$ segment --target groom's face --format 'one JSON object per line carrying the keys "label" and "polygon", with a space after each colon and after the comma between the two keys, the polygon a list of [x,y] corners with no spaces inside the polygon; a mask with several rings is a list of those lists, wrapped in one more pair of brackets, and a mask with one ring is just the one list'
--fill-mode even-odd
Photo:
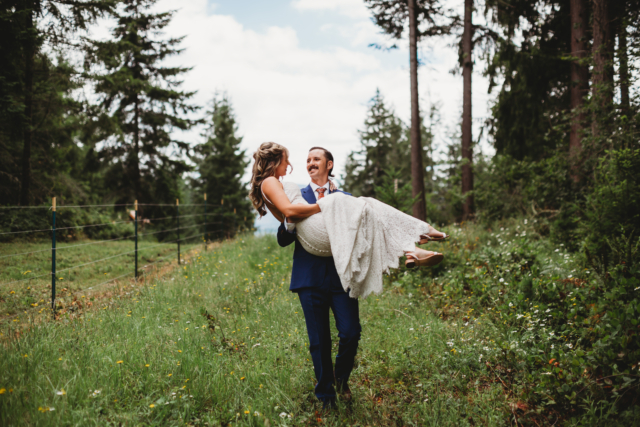
{"label": "groom's face", "polygon": [[333,165],[333,161],[327,161],[323,150],[316,149],[309,152],[307,160],[307,168],[310,178],[314,181],[324,181],[328,180],[328,171]]}

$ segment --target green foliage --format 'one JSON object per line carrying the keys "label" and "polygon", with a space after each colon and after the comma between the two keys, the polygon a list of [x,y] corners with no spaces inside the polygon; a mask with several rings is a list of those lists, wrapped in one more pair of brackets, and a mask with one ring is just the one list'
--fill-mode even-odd
{"label": "green foliage", "polygon": [[369,108],[363,130],[359,131],[361,146],[360,150],[350,153],[345,166],[345,175],[342,177],[345,191],[349,192],[356,196],[376,197],[376,188],[381,186],[385,177],[385,171],[389,168],[393,168],[397,171],[402,171],[402,179],[406,182],[411,182],[410,167],[410,145],[406,127],[389,106],[387,106],[379,90],[376,90],[376,95],[369,101]]}
{"label": "green foliage", "polygon": [[640,235],[640,167],[640,149],[634,148],[619,149],[608,152],[606,157],[601,160],[596,171],[596,182],[592,191],[588,194],[585,206],[584,219],[580,222],[580,228],[584,239],[584,247],[591,260],[598,265],[603,272],[610,263],[617,264],[623,261],[633,262],[631,258],[621,253],[632,253]]}
{"label": "green foliage", "polygon": [[[549,7],[543,10],[528,0],[491,1],[487,5],[496,10],[495,17],[502,29],[503,37],[497,39],[496,51],[486,53],[489,63],[486,72],[491,78],[491,86],[495,86],[495,77],[500,76],[503,80],[489,122],[497,153],[519,159],[540,159],[557,148],[568,150],[567,134],[556,129],[556,125],[563,123],[566,118],[563,114],[570,108],[570,62],[565,53],[571,52],[569,2],[555,0],[548,3]],[[515,30],[521,28],[518,44],[514,41]]]}
{"label": "green foliage", "polygon": [[385,170],[385,175],[380,186],[376,186],[374,189],[378,200],[391,206],[410,215],[412,208],[418,197],[412,197],[412,189],[410,184],[401,180],[401,171],[397,171],[392,167],[389,169]]}
{"label": "green foliage", "polygon": [[[34,76],[33,105],[33,119],[37,124],[32,131],[32,147],[30,160],[32,167],[31,200],[37,204],[45,202],[53,195],[72,197],[76,200],[86,200],[88,196],[83,183],[83,151],[74,140],[84,123],[83,104],[72,97],[72,93],[82,86],[82,81],[77,78],[77,71],[62,57],[53,59],[44,54],[37,54],[34,65],[37,71]],[[0,79],[5,81],[0,88],[2,99],[0,113],[0,199],[7,204],[18,204],[22,176],[24,113],[22,89],[18,83],[10,81],[21,76],[3,74]]]}
{"label": "green foliage", "polygon": [[199,176],[191,180],[194,193],[200,198],[206,192],[209,202],[209,208],[215,223],[208,226],[207,230],[212,239],[233,236],[238,230],[251,229],[254,218],[254,211],[247,197],[248,191],[242,180],[246,168],[249,163],[246,155],[246,151],[241,149],[242,138],[237,136],[237,124],[229,99],[225,96],[220,97],[216,96],[212,103],[212,110],[208,112],[209,118],[209,125],[206,131],[202,136],[206,138],[205,142],[195,147],[192,159],[197,166]]}
{"label": "green foliage", "polygon": [[[174,202],[178,193],[180,176],[191,168],[178,156],[189,148],[188,144],[172,137],[173,130],[188,130],[195,122],[186,116],[198,109],[187,103],[194,93],[176,90],[182,82],[178,79],[189,68],[161,66],[162,61],[181,52],[177,47],[182,39],[161,39],[157,37],[169,23],[173,12],[153,13],[148,11],[158,0],[126,0],[121,2],[117,24],[112,31],[113,39],[105,41],[91,41],[87,50],[88,64],[96,70],[92,76],[95,83],[95,91],[100,97],[100,109],[94,112],[95,118],[85,134],[86,142],[93,147],[100,147],[99,154],[105,169],[106,186],[115,200],[121,202],[137,199],[141,201]],[[168,191],[155,187],[159,180]]]}
{"label": "green foliage", "polygon": [[[22,187],[26,178],[30,185],[25,199],[27,203],[40,204],[53,195],[70,195],[77,200],[86,200],[87,194],[83,187],[82,164],[82,151],[74,140],[84,120],[84,105],[72,94],[85,84],[75,67],[62,52],[70,43],[77,43],[77,32],[84,30],[99,17],[112,10],[115,1],[109,0],[71,2],[52,0],[35,0],[31,1],[4,1],[0,6],[0,62],[2,66],[0,70],[0,200],[2,204],[18,204]],[[31,142],[29,151],[24,149],[28,133]]]}
{"label": "green foliage", "polygon": [[[369,109],[363,130],[359,131],[361,144],[361,148],[350,153],[345,166],[345,173],[342,177],[345,190],[356,196],[374,197],[394,206],[406,206],[405,202],[396,201],[397,197],[390,195],[393,180],[398,179],[402,188],[407,187],[409,192],[407,202],[413,200],[411,188],[411,159],[410,130],[395,114],[392,108],[386,104],[381,93],[377,90],[375,96],[370,100]],[[427,195],[428,216],[431,216],[431,209],[437,209],[437,205],[430,200],[438,190],[438,186],[435,182],[436,176],[433,158],[435,128],[439,125],[438,105],[433,105],[421,126],[421,139],[423,146],[423,165],[425,165],[425,188]]]}
{"label": "green foliage", "polygon": [[527,214],[557,214],[558,210],[573,199],[572,192],[572,182],[569,173],[569,167],[566,156],[558,155],[535,162],[527,160],[519,160],[507,155],[497,155],[489,161],[480,158],[476,165],[476,187],[474,191],[475,198],[478,208],[478,216],[483,222],[490,223],[496,220]]}
{"label": "green foliage", "polygon": [[640,338],[638,334],[638,319],[640,315],[640,270],[637,265],[621,264],[610,266],[608,275],[602,276],[585,266],[583,258],[569,251],[563,244],[554,245],[538,233],[539,221],[535,219],[511,220],[495,223],[487,230],[474,225],[448,229],[453,239],[438,250],[445,252],[445,260],[437,268],[424,271],[410,271],[393,279],[401,286],[416,290],[426,285],[435,310],[445,319],[467,322],[464,326],[493,330],[489,339],[480,340],[472,351],[483,354],[481,360],[501,371],[509,394],[528,406],[520,421],[535,419],[546,413],[571,425],[578,423],[592,424],[599,416],[593,410],[593,401],[613,420],[629,420],[638,414],[637,390],[640,385],[637,373],[637,362],[640,357]]}

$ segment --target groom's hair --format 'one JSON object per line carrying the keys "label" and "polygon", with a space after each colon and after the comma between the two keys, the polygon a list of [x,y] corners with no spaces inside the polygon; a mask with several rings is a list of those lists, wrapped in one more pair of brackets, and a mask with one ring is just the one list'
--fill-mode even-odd
{"label": "groom's hair", "polygon": [[[331,161],[335,164],[333,156],[331,152],[330,152],[326,149],[322,147],[313,147],[308,151],[310,152],[314,150],[322,150],[327,161]],[[334,177],[332,174],[333,168],[333,166],[329,171],[329,177]]]}

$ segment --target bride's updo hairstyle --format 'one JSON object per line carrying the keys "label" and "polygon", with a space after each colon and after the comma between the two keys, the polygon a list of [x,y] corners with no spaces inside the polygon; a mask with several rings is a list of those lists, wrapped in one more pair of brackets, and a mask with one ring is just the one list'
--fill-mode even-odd
{"label": "bride's updo hairstyle", "polygon": [[275,171],[284,159],[284,155],[289,156],[288,150],[282,145],[272,142],[266,142],[261,144],[259,148],[253,155],[254,161],[251,182],[251,189],[249,197],[253,205],[261,217],[266,215],[265,201],[261,189],[262,182],[267,178],[275,175]]}

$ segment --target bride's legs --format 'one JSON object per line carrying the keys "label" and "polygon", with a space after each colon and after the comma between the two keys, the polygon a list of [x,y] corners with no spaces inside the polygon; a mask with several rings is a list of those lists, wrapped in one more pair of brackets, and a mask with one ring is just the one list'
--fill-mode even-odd
{"label": "bride's legs", "polygon": [[436,265],[440,263],[443,259],[443,254],[437,252],[427,251],[423,249],[417,247],[411,252],[406,252],[405,254],[407,258],[405,264],[407,268],[413,268],[417,266],[424,266],[428,267]]}

